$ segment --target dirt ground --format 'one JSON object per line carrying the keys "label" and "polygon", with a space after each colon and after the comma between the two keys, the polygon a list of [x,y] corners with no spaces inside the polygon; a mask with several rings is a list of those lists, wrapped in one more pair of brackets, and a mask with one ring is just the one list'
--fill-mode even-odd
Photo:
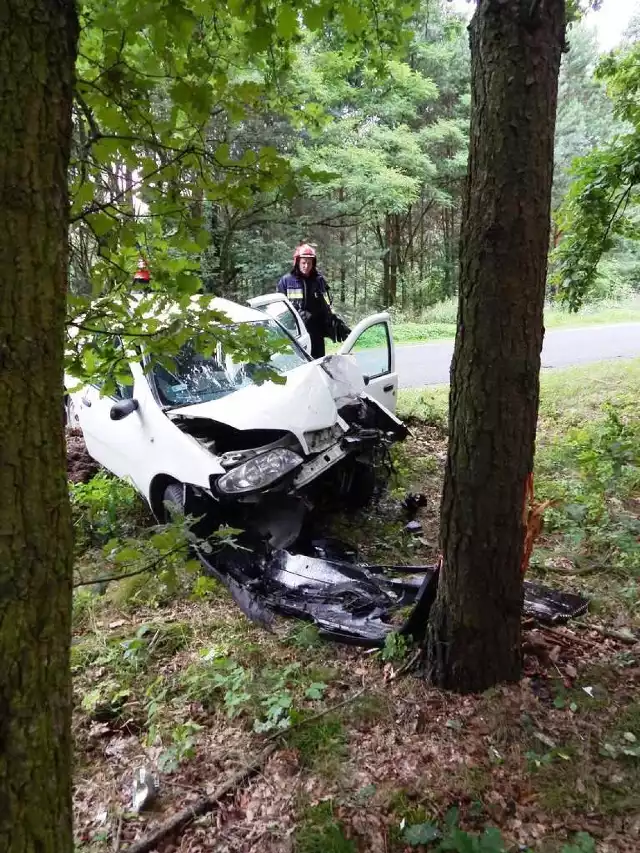
{"label": "dirt ground", "polygon": [[[382,654],[322,642],[308,625],[282,619],[269,631],[247,621],[219,586],[197,600],[187,594],[143,601],[139,598],[88,600],[74,638],[76,777],[74,801],[78,849],[90,853],[125,850],[177,812],[208,796],[272,742],[276,750],[257,771],[179,834],[170,834],[154,847],[160,853],[258,853],[329,853],[426,850],[439,843],[460,853],[536,850],[545,853],[631,853],[640,849],[640,644],[607,637],[588,625],[547,628],[526,623],[523,681],[464,698],[431,688],[411,664],[412,649],[388,649]],[[439,497],[446,438],[440,428],[412,423],[413,433],[396,460],[399,484],[369,512],[334,522],[329,531],[357,543],[363,560],[432,564],[436,558]],[[133,772],[147,766],[158,778],[158,794],[148,811],[131,813]],[[256,733],[255,726],[286,693],[295,709],[288,729]],[[427,504],[417,512],[423,530],[409,536],[400,502],[408,489],[426,493]],[[210,658],[227,662],[213,674],[204,664]],[[497,827],[504,839],[499,843],[485,828]]]}
{"label": "dirt ground", "polygon": [[67,452],[67,476],[69,481],[73,483],[86,483],[99,471],[100,465],[88,454],[85,442],[83,438],[81,429],[77,427],[67,427],[65,433]]}

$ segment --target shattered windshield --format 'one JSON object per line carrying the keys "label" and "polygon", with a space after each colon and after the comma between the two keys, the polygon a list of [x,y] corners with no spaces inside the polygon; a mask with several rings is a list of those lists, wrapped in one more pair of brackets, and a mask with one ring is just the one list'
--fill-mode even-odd
{"label": "shattered windshield", "polygon": [[[265,367],[264,363],[236,362],[230,354],[224,352],[223,348],[219,343],[214,354],[206,356],[197,353],[197,342],[193,340],[185,344],[169,365],[154,365],[153,376],[162,404],[170,407],[188,405],[216,400],[250,385],[257,384],[257,376]],[[284,348],[270,357],[268,367],[281,375],[308,362],[302,350],[286,335],[278,324],[270,319],[250,324],[267,330],[275,345],[285,344]]]}

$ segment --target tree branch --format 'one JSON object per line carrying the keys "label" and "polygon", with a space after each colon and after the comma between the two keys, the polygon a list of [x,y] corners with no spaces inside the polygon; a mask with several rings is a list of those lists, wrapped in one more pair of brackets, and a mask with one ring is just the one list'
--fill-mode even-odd
{"label": "tree branch", "polygon": [[88,580],[84,580],[73,584],[73,588],[115,581],[131,577],[150,572],[170,556],[184,549],[185,545],[183,544],[170,550],[142,568],[131,572],[122,574],[95,578]]}

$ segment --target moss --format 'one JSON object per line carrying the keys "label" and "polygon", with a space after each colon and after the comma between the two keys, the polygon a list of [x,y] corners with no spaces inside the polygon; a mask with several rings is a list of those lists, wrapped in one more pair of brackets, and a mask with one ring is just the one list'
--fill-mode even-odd
{"label": "moss", "polygon": [[342,723],[338,717],[333,715],[327,715],[316,722],[300,726],[292,730],[287,737],[287,741],[290,746],[298,751],[301,766],[313,770],[316,774],[325,778],[334,778],[339,775],[340,768],[346,753],[347,734]]}
{"label": "moss", "polygon": [[356,853],[357,848],[353,840],[346,837],[342,822],[335,816],[333,801],[329,800],[306,809],[301,818],[293,839],[293,845],[295,853]]}

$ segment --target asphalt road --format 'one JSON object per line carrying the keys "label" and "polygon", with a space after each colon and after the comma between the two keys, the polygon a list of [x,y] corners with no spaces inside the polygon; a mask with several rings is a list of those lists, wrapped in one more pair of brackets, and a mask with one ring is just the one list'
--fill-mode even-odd
{"label": "asphalt road", "polygon": [[[640,357],[640,323],[618,324],[546,331],[542,356],[542,368],[557,368],[618,358]],[[396,366],[400,388],[410,388],[449,383],[450,364],[453,351],[453,341],[420,344],[396,345]]]}

